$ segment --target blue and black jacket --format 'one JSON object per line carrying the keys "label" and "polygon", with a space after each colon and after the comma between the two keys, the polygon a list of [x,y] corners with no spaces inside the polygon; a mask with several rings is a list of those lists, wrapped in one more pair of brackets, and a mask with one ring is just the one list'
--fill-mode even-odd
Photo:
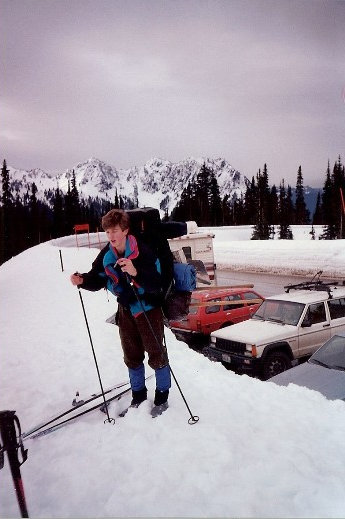
{"label": "blue and black jacket", "polygon": [[160,264],[156,254],[144,243],[139,243],[133,235],[128,235],[126,239],[126,245],[124,257],[131,259],[137,271],[137,275],[133,279],[136,292],[140,299],[141,303],[139,303],[132,286],[129,285],[128,279],[119,266],[115,266],[118,256],[116,251],[109,242],[100,252],[92,264],[91,270],[87,273],[83,273],[83,283],[80,287],[91,291],[95,291],[105,288],[109,289],[117,298],[118,303],[124,306],[130,310],[133,316],[139,315],[144,310],[146,311],[162,305],[164,294],[162,277],[160,271]]}

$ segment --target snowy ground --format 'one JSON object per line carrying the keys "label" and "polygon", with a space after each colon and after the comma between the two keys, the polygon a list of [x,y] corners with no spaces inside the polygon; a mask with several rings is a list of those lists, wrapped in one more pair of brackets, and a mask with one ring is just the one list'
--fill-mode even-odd
{"label": "snowy ground", "polygon": [[[345,453],[343,447],[345,424],[345,403],[340,401],[330,402],[318,393],[294,386],[286,388],[232,373],[191,350],[166,330],[171,365],[193,413],[199,415],[201,421],[193,426],[188,424],[189,414],[175,385],[172,389],[168,412],[153,420],[149,413],[154,391],[153,378],[148,383],[150,399],[137,410],[131,410],[123,420],[116,417],[129,400],[124,399],[110,407],[110,416],[117,418],[115,425],[103,424],[104,415],[96,411],[47,436],[25,441],[29,459],[21,467],[29,512],[34,517],[345,517]],[[15,409],[24,431],[47,417],[69,406],[78,389],[82,398],[98,390],[98,380],[77,289],[69,283],[69,275],[76,270],[85,271],[97,253],[96,249],[61,248],[65,271],[61,271],[58,248],[46,243],[26,251],[0,266],[1,306],[0,322],[2,333],[0,395],[0,409]],[[326,275],[345,276],[345,241],[326,242],[310,240],[309,229],[294,229],[295,242],[250,242],[250,228],[215,228],[215,259],[218,267],[294,273],[312,273],[322,269]],[[116,309],[116,301],[102,291],[93,294],[83,291],[83,296],[104,387],[127,379],[117,328],[105,321]],[[20,517],[7,462],[0,474],[0,517]]]}
{"label": "snowy ground", "polygon": [[276,228],[275,240],[262,241],[250,240],[252,233],[252,226],[206,228],[216,235],[214,246],[216,263],[219,269],[228,268],[235,270],[272,273],[287,275],[304,275],[309,279],[317,272],[322,270],[325,277],[345,277],[345,250],[343,240],[326,241],[317,239],[323,230],[322,226],[315,226],[315,240],[311,240],[311,226],[292,226],[294,240],[277,240],[278,228]]}

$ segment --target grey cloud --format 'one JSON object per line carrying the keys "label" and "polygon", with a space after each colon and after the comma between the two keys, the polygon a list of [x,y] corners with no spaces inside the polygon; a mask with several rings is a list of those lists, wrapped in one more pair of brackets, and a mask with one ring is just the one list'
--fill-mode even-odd
{"label": "grey cloud", "polygon": [[343,149],[345,103],[340,94],[345,84],[344,42],[345,3],[336,1],[196,0],[139,1],[95,0],[0,0],[3,15],[0,19],[2,94],[0,143],[9,165],[55,169],[69,167],[93,154],[121,168],[143,163],[154,154],[174,161],[193,155],[223,156],[249,177],[267,162],[274,182],[279,182],[283,175],[293,184],[300,163],[308,182],[322,184],[315,171],[323,171],[328,159],[334,160]]}

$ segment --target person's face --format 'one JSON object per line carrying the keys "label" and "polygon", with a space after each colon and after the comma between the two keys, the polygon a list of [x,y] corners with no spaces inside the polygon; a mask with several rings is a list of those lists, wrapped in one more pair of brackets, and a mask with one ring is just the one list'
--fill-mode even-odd
{"label": "person's face", "polygon": [[106,232],[107,238],[113,247],[117,250],[121,252],[124,251],[125,247],[126,237],[128,233],[128,229],[122,230],[120,226],[121,225],[116,225],[116,226],[108,228],[105,232]]}

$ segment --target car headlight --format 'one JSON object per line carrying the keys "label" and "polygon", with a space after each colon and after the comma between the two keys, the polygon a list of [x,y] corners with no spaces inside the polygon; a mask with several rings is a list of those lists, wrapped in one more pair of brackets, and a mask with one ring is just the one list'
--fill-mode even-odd
{"label": "car headlight", "polygon": [[257,348],[255,344],[247,344],[246,347],[246,354],[252,356],[252,357],[256,357],[257,355]]}

